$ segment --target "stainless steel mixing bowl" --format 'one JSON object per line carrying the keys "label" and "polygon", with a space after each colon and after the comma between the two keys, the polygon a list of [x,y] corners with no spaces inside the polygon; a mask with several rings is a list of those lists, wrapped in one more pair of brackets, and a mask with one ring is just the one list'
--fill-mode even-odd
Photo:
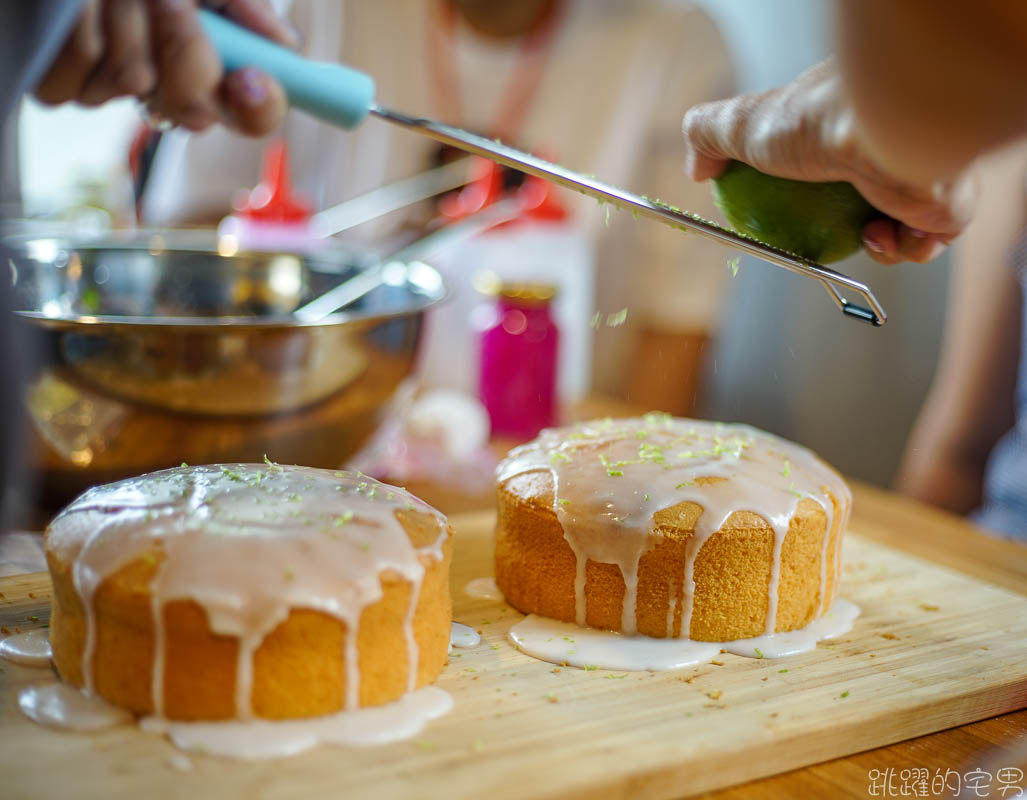
{"label": "stainless steel mixing bowl", "polygon": [[444,296],[440,274],[423,263],[395,264],[386,269],[384,283],[349,307],[316,323],[300,323],[290,312],[371,265],[368,256],[337,248],[309,257],[280,253],[219,253],[213,232],[141,232],[95,240],[51,235],[24,235],[6,240],[13,251],[15,314],[37,357],[24,400],[32,439],[28,467],[38,473],[44,506],[60,505],[87,486],[178,464],[272,460],[325,467],[338,467],[373,432],[388,402],[413,365],[425,310]]}

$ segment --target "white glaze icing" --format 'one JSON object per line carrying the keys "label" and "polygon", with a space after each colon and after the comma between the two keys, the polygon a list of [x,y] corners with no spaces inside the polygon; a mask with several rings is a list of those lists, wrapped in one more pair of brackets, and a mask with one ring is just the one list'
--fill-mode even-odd
{"label": "white glaze icing", "polygon": [[48,636],[49,632],[45,629],[36,629],[11,635],[0,641],[0,658],[26,666],[44,667],[48,666],[52,657],[52,653]]}
{"label": "white glaze icing", "polygon": [[333,715],[297,720],[264,720],[201,722],[180,722],[154,717],[140,719],[140,727],[146,731],[166,734],[176,746],[186,751],[248,760],[286,757],[298,754],[321,743],[351,746],[372,746],[408,738],[420,732],[428,722],[445,714],[452,709],[452,697],[433,685],[404,695],[398,700],[388,704],[345,711]]}
{"label": "white glaze icing", "polygon": [[[638,566],[641,556],[655,543],[654,514],[688,500],[704,508],[687,543],[681,598],[681,637],[689,636],[694,600],[696,559],[706,541],[737,511],[750,511],[762,517],[773,530],[774,538],[764,631],[772,634],[776,629],[782,550],[791,520],[804,497],[818,503],[828,518],[821,559],[818,613],[831,604],[837,590],[837,579],[830,597],[827,591],[827,564],[830,557],[838,576],[840,542],[846,519],[835,519],[833,497],[847,513],[852,495],[840,477],[806,448],[745,425],[676,419],[664,414],[650,414],[638,419],[603,420],[543,431],[536,440],[513,450],[497,469],[497,480],[501,483],[521,474],[540,471],[551,473],[553,484],[553,509],[576,560],[575,595],[575,622],[584,627],[586,616],[585,578],[587,561],[618,565],[625,582],[621,629],[624,634],[635,634]],[[668,635],[673,635],[674,607],[668,614]],[[839,535],[830,536],[837,523]],[[673,590],[671,604],[679,602]]]}
{"label": "white glaze icing", "polygon": [[616,632],[579,626],[575,624],[536,615],[529,615],[509,629],[510,638],[521,652],[539,659],[560,665],[619,670],[668,670],[681,668],[708,661],[716,657],[720,648],[719,644],[679,638],[653,638],[639,635],[627,636]]}
{"label": "white glaze icing", "polygon": [[133,718],[129,711],[112,705],[96,695],[89,694],[69,685],[55,682],[25,688],[18,695],[19,707],[25,715],[39,724],[73,730],[98,730],[131,722]]}
{"label": "white glaze icing", "polygon": [[[412,618],[428,558],[441,559],[447,531],[444,517],[409,493],[356,473],[269,464],[180,467],[92,489],[57,516],[48,533],[48,545],[65,561],[73,561],[73,579],[86,611],[86,640],[82,664],[86,690],[92,692],[96,634],[93,593],[103,580],[130,562],[155,551],[162,553],[150,586],[156,642],[152,676],[154,709],[163,714],[164,638],[162,611],[167,601],[193,600],[205,610],[213,632],[239,638],[236,686],[236,718],[251,718],[252,656],[265,637],[296,608],[316,609],[346,623],[343,658],[347,671],[345,709],[357,708],[360,686],[356,639],[362,610],[382,598],[380,574],[389,569],[411,584],[411,602],[404,624],[409,669],[408,690],[415,688],[418,656]],[[395,514],[405,507],[436,517],[439,536],[421,548],[414,547]]]}
{"label": "white glaze icing", "polygon": [[453,622],[451,627],[450,646],[460,648],[469,648],[477,646],[480,642],[480,635],[471,627],[461,623]]}
{"label": "white glaze icing", "polygon": [[[252,760],[292,756],[322,743],[349,746],[373,746],[408,738],[420,732],[428,722],[449,713],[453,705],[452,696],[437,687],[429,686],[404,695],[396,701],[380,706],[360,708],[319,717],[276,721],[258,719],[205,722],[178,722],[155,716],[139,719],[139,729],[167,735],[174,745],[185,751]],[[133,722],[133,715],[126,710],[110,704],[101,698],[66,684],[55,681],[28,687],[19,693],[19,707],[30,719],[48,726],[80,731],[99,730]],[[169,767],[188,772],[194,766],[187,756],[176,754],[168,758]]]}
{"label": "white glaze icing", "polygon": [[627,636],[615,632],[583,627],[531,614],[512,627],[509,635],[520,651],[545,661],[579,667],[618,670],[667,670],[683,668],[710,661],[723,651],[753,658],[778,658],[814,650],[818,641],[836,637],[848,632],[859,613],[858,607],[843,599],[837,599],[829,612],[803,629],[726,642],[709,642],[678,638],[653,638],[639,635]]}
{"label": "white glaze icing", "polygon": [[497,585],[493,577],[484,577],[470,580],[465,587],[465,593],[471,597],[483,599],[491,599],[502,600],[503,596]]}

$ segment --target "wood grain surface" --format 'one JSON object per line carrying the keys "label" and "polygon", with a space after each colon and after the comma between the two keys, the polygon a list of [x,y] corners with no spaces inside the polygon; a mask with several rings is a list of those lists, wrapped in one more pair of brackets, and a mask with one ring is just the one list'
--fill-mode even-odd
{"label": "wood grain surface", "polygon": [[[4,664],[0,673],[0,772],[4,797],[309,797],[670,798],[706,792],[1004,713],[1027,705],[1027,598],[871,540],[890,536],[887,519],[860,515],[859,499],[847,544],[843,594],[865,609],[853,632],[808,654],[780,660],[751,660],[723,654],[721,663],[670,673],[616,673],[557,668],[518,653],[509,645],[505,632],[521,615],[501,603],[470,598],[462,590],[469,579],[491,574],[491,513],[454,517],[458,537],[453,571],[454,617],[483,631],[482,645],[455,653],[438,683],[455,697],[455,711],[430,725],[417,740],[365,750],[320,748],[289,760],[243,764],[193,754],[188,772],[174,769],[176,751],[163,739],[126,727],[93,734],[72,734],[40,728],[19,715],[15,691],[25,683],[50,679],[47,672]],[[866,797],[869,763],[848,757],[840,774],[830,763],[731,790],[719,797]],[[12,630],[45,623],[46,577],[0,578],[0,623]],[[986,740],[1001,719],[964,729],[965,736]],[[917,753],[894,752],[889,757],[913,766]]]}

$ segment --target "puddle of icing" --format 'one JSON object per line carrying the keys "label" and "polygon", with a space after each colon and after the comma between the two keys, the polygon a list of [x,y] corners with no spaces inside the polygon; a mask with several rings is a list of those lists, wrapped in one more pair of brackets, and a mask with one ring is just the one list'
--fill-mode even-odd
{"label": "puddle of icing", "polygon": [[496,583],[494,578],[490,577],[472,579],[465,587],[465,592],[468,596],[476,598],[495,600],[503,600],[503,596]]}
{"label": "puddle of icing", "polygon": [[44,667],[48,666],[52,657],[52,652],[49,640],[49,631],[45,629],[35,629],[25,632],[11,635],[0,641],[0,658],[26,666],[39,667]]}
{"label": "puddle of icing", "polygon": [[[442,689],[430,685],[405,695],[397,701],[381,706],[342,711],[334,715],[294,720],[231,720],[208,722],[181,722],[158,717],[147,717],[139,720],[140,730],[167,735],[176,746],[185,751],[249,760],[286,757],[300,753],[322,743],[357,747],[383,744],[408,738],[419,733],[427,723],[448,713],[453,707],[452,697]],[[23,713],[35,722],[52,727],[80,731],[98,730],[134,722],[130,712],[74,687],[57,681],[28,687],[19,694],[19,705]],[[176,754],[167,759],[169,766],[180,771],[190,771],[194,766],[186,755]]]}
{"label": "puddle of icing", "polygon": [[660,639],[642,636],[625,636],[616,632],[580,627],[573,623],[562,622],[530,614],[511,628],[509,635],[520,651],[539,659],[557,664],[618,670],[668,670],[681,668],[708,661],[716,657],[720,649],[718,644],[671,638]]}
{"label": "puddle of icing", "polygon": [[767,635],[729,642],[707,642],[677,638],[654,638],[642,636],[626,636],[617,632],[588,628],[531,614],[512,627],[509,635],[520,651],[539,659],[558,664],[616,670],[670,670],[692,666],[712,660],[723,650],[739,655],[755,658],[776,658],[815,650],[817,641],[842,635],[850,630],[860,608],[840,598],[824,616],[799,631]]}
{"label": "puddle of icing", "polygon": [[481,641],[480,636],[475,629],[461,623],[453,622],[451,628],[450,647],[469,648],[477,646]]}
{"label": "puddle of icing", "polygon": [[27,687],[20,692],[18,698],[19,707],[26,716],[38,723],[48,726],[80,731],[99,730],[131,722],[133,717],[130,711],[111,705],[98,696],[88,694],[74,687],[58,682]]}
{"label": "puddle of icing", "polygon": [[231,720],[212,722],[179,722],[150,716],[139,721],[143,731],[166,734],[176,746],[186,751],[247,760],[288,757],[305,751],[321,743],[359,747],[383,744],[416,736],[429,721],[442,716],[452,709],[452,697],[442,689],[430,686],[406,695],[394,702],[381,706],[344,711],[337,714],[301,720]]}

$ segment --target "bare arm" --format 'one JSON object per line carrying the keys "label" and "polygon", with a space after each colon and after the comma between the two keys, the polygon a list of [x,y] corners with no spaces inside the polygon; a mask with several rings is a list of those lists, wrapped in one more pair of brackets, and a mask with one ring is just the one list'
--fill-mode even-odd
{"label": "bare arm", "polygon": [[1010,255],[1027,225],[1027,203],[1024,184],[1027,150],[1027,145],[998,153],[982,162],[978,171],[982,190],[979,212],[956,247],[946,328],[938,370],[907,446],[896,487],[905,494],[959,513],[966,513],[980,504],[983,473],[988,455],[1000,436],[1012,425],[1016,367],[1020,346],[1020,289],[1010,267]]}
{"label": "bare arm", "polygon": [[998,0],[843,0],[838,5],[839,62],[846,91],[856,117],[861,138],[870,156],[885,172],[917,186],[955,177],[981,154],[1010,143],[1027,134],[1027,105],[1021,101],[1027,77],[1027,11],[1023,3]]}

